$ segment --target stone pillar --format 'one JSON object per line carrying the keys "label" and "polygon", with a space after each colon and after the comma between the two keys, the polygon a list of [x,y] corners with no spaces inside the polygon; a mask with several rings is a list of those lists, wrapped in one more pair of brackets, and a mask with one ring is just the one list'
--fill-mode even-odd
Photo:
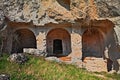
{"label": "stone pillar", "polygon": [[82,39],[79,33],[72,32],[71,37],[71,44],[72,52],[69,56],[74,57],[78,58],[76,57],[81,58],[82,56],[82,40],[81,42]]}
{"label": "stone pillar", "polygon": [[45,32],[39,32],[39,34],[36,38],[37,42],[37,49],[44,51],[46,51],[46,37]]}

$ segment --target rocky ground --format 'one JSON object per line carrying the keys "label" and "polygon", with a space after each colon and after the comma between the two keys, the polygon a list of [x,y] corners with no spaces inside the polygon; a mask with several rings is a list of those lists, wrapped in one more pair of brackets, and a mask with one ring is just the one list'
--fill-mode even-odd
{"label": "rocky ground", "polygon": [[107,67],[106,60],[103,60],[103,58],[87,57],[86,58],[83,62],[80,58],[63,57],[58,58],[56,57],[46,57],[45,59],[49,61],[61,62],[60,63],[62,62],[67,64],[71,64],[75,65],[80,68],[84,68],[89,71],[96,72],[107,72]]}
{"label": "rocky ground", "polygon": [[[84,61],[81,60],[81,58],[76,58],[75,56],[75,58],[67,56],[65,57],[61,57],[57,58],[59,57],[49,56],[51,57],[45,57],[45,60],[50,61],[54,61],[60,63],[71,64],[75,65],[80,68],[84,68],[88,70],[88,71],[97,72],[103,72],[101,71],[107,72],[107,67],[106,60],[103,60],[103,58],[87,57],[86,57]],[[29,60],[27,56],[24,55],[26,54],[20,53],[15,53],[11,55],[10,55],[8,59],[10,62],[14,62],[19,64],[23,64]],[[33,55],[37,56],[41,56],[42,55],[32,54]]]}

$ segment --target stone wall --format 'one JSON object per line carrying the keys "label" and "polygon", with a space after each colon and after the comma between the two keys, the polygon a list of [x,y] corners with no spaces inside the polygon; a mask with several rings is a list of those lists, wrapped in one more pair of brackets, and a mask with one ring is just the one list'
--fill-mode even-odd
{"label": "stone wall", "polygon": [[[63,48],[63,54],[61,55],[65,55],[64,56],[72,53],[73,54],[78,54],[75,56],[78,56],[80,52],[80,56],[81,54],[81,36],[79,26],[77,29],[73,27],[72,26],[70,23],[56,24],[48,24],[45,26],[36,26],[31,23],[17,22],[19,23],[13,22],[9,22],[8,25],[8,30],[12,33],[8,34],[11,35],[11,36],[7,38],[7,40],[12,39],[10,43],[10,41],[5,41],[9,44],[3,44],[6,46],[9,46],[9,50],[8,47],[5,48],[7,49],[3,51],[10,53],[13,52],[18,52],[14,50],[16,49],[14,48],[19,48],[18,45],[15,47],[15,45],[13,45],[18,43],[13,40],[21,41],[20,42],[22,41],[23,42],[23,45],[22,44],[22,43],[19,45],[23,46],[23,47],[22,48],[38,48],[36,49],[43,51],[47,51],[48,49],[48,53],[49,55],[53,53],[53,48],[49,49],[47,48],[50,48],[49,43],[48,44],[47,41],[49,42],[51,40],[52,43],[55,38],[56,39],[60,39],[63,40],[63,44],[62,42]],[[26,34],[28,33],[24,33],[24,29],[26,32],[26,30],[30,32],[32,32],[32,33],[32,35]],[[29,39],[31,41],[29,46],[25,45],[25,44],[29,43]],[[25,40],[29,37],[28,41],[26,43]],[[35,39],[34,40],[32,36],[33,34],[34,37],[35,35]],[[32,47],[33,45],[30,44],[34,44],[36,46]],[[15,33],[20,34],[16,36]],[[51,45],[51,47],[53,47],[53,43]],[[51,31],[53,31],[52,34],[51,33],[50,35]],[[20,36],[21,36],[21,38],[17,38]],[[52,51],[49,51],[50,50],[52,50]],[[25,36],[26,35],[28,36]],[[25,47],[26,46],[28,47]]]}

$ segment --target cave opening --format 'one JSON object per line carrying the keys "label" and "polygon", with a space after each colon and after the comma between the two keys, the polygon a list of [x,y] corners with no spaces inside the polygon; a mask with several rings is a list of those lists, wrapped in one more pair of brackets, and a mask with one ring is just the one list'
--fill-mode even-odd
{"label": "cave opening", "polygon": [[23,53],[23,48],[36,48],[36,38],[33,32],[28,29],[21,29],[16,31],[15,31],[13,35],[12,49],[12,53]]}
{"label": "cave opening", "polygon": [[56,28],[51,30],[50,30],[47,35],[46,38],[47,50],[46,50],[48,54],[48,56],[54,56],[58,57],[62,56],[66,56],[71,53],[71,37],[68,31],[64,29],[60,28]]}
{"label": "cave opening", "polygon": [[90,28],[88,29],[83,33],[82,38],[82,55],[83,59],[86,57],[94,57],[101,58],[103,54],[104,49],[103,51],[104,47],[104,40],[103,36],[100,31],[96,28]]}

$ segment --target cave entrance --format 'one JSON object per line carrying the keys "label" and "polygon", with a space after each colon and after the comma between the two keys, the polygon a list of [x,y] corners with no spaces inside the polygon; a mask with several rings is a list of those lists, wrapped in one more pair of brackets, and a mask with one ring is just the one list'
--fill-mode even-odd
{"label": "cave entrance", "polygon": [[47,50],[46,50],[48,54],[48,56],[54,56],[58,57],[62,56],[66,56],[71,53],[71,37],[67,30],[60,28],[57,28],[50,30],[47,35],[46,38]]}
{"label": "cave entrance", "polygon": [[20,29],[16,31],[15,31],[13,36],[13,40],[12,45],[13,43],[12,48],[12,53],[22,53],[23,52],[23,48],[36,48],[36,38],[33,32],[28,29]]}
{"label": "cave entrance", "polygon": [[62,40],[58,39],[55,39],[53,42],[53,53],[56,54],[62,54],[63,52],[62,44]]}
{"label": "cave entrance", "polygon": [[82,56],[83,58],[88,57],[96,57],[101,58],[103,53],[104,45],[104,39],[102,33],[98,30],[100,29],[95,28],[92,28],[88,29],[83,33],[82,38],[82,54],[83,52]]}

